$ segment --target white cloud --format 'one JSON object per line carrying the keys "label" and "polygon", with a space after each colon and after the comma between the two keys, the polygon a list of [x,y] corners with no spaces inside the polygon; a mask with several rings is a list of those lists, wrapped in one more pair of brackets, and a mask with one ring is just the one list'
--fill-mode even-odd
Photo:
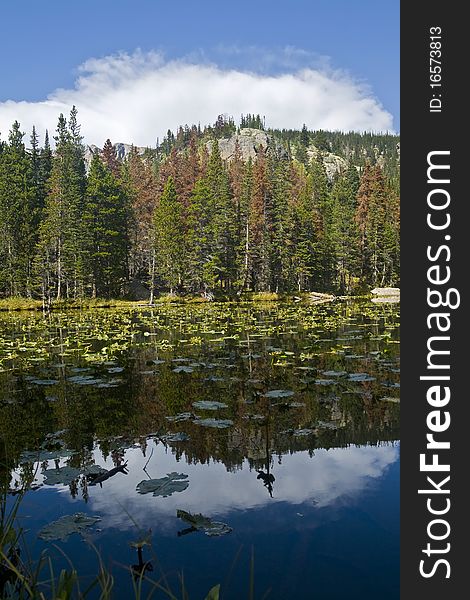
{"label": "white cloud", "polygon": [[[258,113],[266,116],[267,126],[283,128],[300,128],[304,122],[311,129],[374,131],[393,131],[392,117],[373,95],[368,87],[354,80],[346,73],[325,68],[306,68],[274,75],[220,67],[201,60],[165,60],[161,54],[137,52],[131,55],[124,53],[86,61],[79,69],[79,76],[73,89],[56,89],[44,101],[36,102],[7,101],[0,103],[0,130],[4,139],[14,120],[20,121],[23,131],[30,132],[33,123],[41,134],[47,128],[51,134],[55,129],[58,115],[62,112],[67,116],[72,105],[77,105],[83,135],[87,143],[93,143],[101,146],[108,137],[112,140],[153,147],[158,136],[161,140],[168,129],[175,130],[179,125],[198,123],[202,125],[214,122],[218,114],[232,114],[237,121],[241,113]],[[299,50],[291,48],[291,53],[298,54]]]}

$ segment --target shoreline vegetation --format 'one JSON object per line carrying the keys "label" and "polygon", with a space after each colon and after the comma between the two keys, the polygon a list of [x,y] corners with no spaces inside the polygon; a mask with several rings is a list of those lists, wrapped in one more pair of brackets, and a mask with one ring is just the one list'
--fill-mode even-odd
{"label": "shoreline vegetation", "polygon": [[222,295],[213,299],[195,295],[181,296],[173,294],[164,294],[155,298],[152,303],[141,300],[133,300],[98,298],[55,301],[45,308],[43,301],[39,299],[31,299],[20,297],[13,297],[0,299],[0,312],[29,311],[54,311],[100,309],[112,309],[145,308],[151,309],[162,305],[173,304],[189,304],[232,303],[237,304],[241,303],[300,302],[315,304],[337,300],[353,300],[373,298],[372,293],[358,295],[338,296],[331,294],[316,292],[303,292],[296,294],[265,292],[247,292],[240,296],[234,297]]}

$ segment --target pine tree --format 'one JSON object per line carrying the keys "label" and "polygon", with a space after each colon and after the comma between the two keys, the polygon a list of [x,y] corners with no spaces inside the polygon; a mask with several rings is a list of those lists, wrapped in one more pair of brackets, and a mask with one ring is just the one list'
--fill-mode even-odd
{"label": "pine tree", "polygon": [[103,162],[110,171],[115,178],[119,179],[121,175],[121,166],[118,160],[116,150],[108,137],[105,143],[102,150],[101,157]]}
{"label": "pine tree", "polygon": [[390,195],[381,168],[377,165],[372,166],[367,164],[362,175],[358,192],[358,202],[356,217],[360,235],[361,267],[362,280],[365,284],[373,286],[393,283],[397,278],[399,216],[396,196]]}
{"label": "pine tree", "polygon": [[128,232],[128,208],[127,197],[110,169],[101,160],[96,154],[92,157],[87,184],[83,220],[85,226],[86,238],[85,260],[87,277],[91,285],[93,297],[116,297],[122,293],[122,287],[127,274]]}
{"label": "pine tree", "polygon": [[269,266],[269,254],[267,233],[266,210],[268,199],[269,190],[267,176],[267,165],[265,149],[260,146],[253,167],[253,188],[250,201],[249,214],[249,238],[250,242],[249,253],[249,286],[254,290],[260,291],[267,290],[269,286],[270,277]]}
{"label": "pine tree", "polygon": [[230,191],[230,185],[227,171],[222,161],[217,141],[213,141],[212,147],[207,170],[206,181],[209,194],[209,200],[212,242],[212,253],[206,269],[211,272],[212,280],[226,290],[230,290],[236,279],[236,262],[237,240],[236,209]]}
{"label": "pine tree", "polygon": [[321,270],[321,243],[323,228],[323,223],[314,193],[313,174],[300,173],[301,186],[297,196],[291,204],[289,212],[289,228],[287,240],[287,250],[292,271],[295,277],[295,284],[298,291],[318,289],[318,281]]}
{"label": "pine tree", "polygon": [[156,257],[156,268],[165,285],[169,287],[171,294],[182,286],[184,270],[184,231],[182,215],[182,207],[177,195],[173,177],[169,177],[154,213],[154,222]]}
{"label": "pine tree", "polygon": [[359,182],[357,170],[352,165],[344,174],[337,178],[331,191],[332,209],[332,230],[338,280],[339,290],[343,294],[351,292],[359,273],[359,232],[355,217],[357,209],[357,193]]}
{"label": "pine tree", "polygon": [[44,211],[44,218],[41,224],[36,265],[40,279],[43,297],[49,301],[53,295],[59,300],[64,297],[69,298],[83,297],[85,293],[84,286],[85,278],[84,267],[85,238],[82,217],[86,182],[84,156],[84,149],[77,120],[77,110],[73,107],[68,127],[64,115],[60,115],[55,138],[56,148],[49,184],[49,190]]}
{"label": "pine tree", "polygon": [[318,242],[317,246],[318,262],[315,271],[312,275],[314,279],[314,284],[316,289],[325,290],[329,289],[335,279],[335,268],[333,234],[331,225],[332,223],[332,206],[329,191],[329,184],[324,165],[321,158],[317,157],[312,160],[309,170],[312,178],[312,197],[314,209],[318,220]]}
{"label": "pine tree", "polygon": [[123,167],[123,184],[130,201],[130,224],[129,237],[130,241],[129,260],[129,277],[149,284],[151,294],[153,291],[153,284],[155,273],[155,244],[153,230],[153,217],[157,201],[158,191],[157,182],[151,166],[138,155],[137,151],[133,146]]}
{"label": "pine tree", "polygon": [[2,294],[11,296],[24,295],[31,296],[31,275],[32,259],[34,244],[33,240],[34,224],[34,203],[35,195],[31,159],[26,152],[23,140],[24,134],[20,130],[20,124],[15,121],[9,134],[8,141],[0,155],[0,287]]}

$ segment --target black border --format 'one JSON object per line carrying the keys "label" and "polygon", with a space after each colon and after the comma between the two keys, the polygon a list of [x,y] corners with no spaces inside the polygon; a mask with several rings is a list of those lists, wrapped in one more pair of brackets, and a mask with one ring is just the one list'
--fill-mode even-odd
{"label": "black border", "polygon": [[[470,533],[470,521],[465,513],[469,502],[465,489],[470,470],[467,464],[467,446],[470,397],[464,378],[470,371],[467,339],[470,332],[466,312],[470,250],[469,210],[470,194],[466,189],[466,172],[470,171],[470,139],[467,144],[467,88],[470,29],[463,15],[463,3],[429,0],[423,3],[401,2],[401,221],[402,225],[401,364],[401,597],[405,600],[461,599],[469,596],[467,581],[470,569],[467,565],[467,537]],[[451,399],[448,406],[451,416],[451,425],[445,436],[452,443],[448,455],[451,467],[450,491],[451,508],[446,517],[451,527],[449,554],[440,556],[448,559],[451,567],[450,578],[445,578],[446,568],[439,568],[433,577],[426,579],[419,574],[419,561],[426,557],[422,552],[428,540],[426,529],[431,518],[426,508],[426,496],[417,494],[419,489],[426,487],[426,474],[419,471],[419,454],[425,451],[427,427],[426,418],[430,408],[426,400],[426,391],[430,384],[418,378],[426,374],[428,329],[425,318],[431,310],[427,304],[427,270],[430,264],[426,256],[427,246],[443,243],[444,233],[430,230],[427,225],[427,154],[435,150],[450,150],[450,162],[451,226],[445,233],[451,235],[450,286],[458,289],[461,296],[460,308],[451,311],[450,352]],[[442,113],[429,113],[429,101],[434,91],[430,86],[429,33],[431,27],[442,27]]]}

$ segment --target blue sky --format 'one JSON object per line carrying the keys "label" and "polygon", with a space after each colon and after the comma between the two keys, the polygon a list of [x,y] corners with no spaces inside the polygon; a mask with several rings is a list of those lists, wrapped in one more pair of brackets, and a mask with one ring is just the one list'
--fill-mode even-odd
{"label": "blue sky", "polygon": [[[235,3],[210,0],[80,0],[74,3],[62,0],[16,0],[3,3],[1,9],[2,31],[0,42],[3,59],[0,63],[0,130],[5,131],[5,120],[12,116],[17,102],[25,101],[42,125],[38,103],[42,102],[60,89],[74,91],[78,76],[90,77],[89,63],[85,72],[79,67],[91,59],[104,59],[121,52],[121,57],[134,57],[125,68],[133,70],[131,77],[135,77],[135,69],[145,70],[147,79],[151,70],[166,68],[177,61],[216,68],[214,87],[228,69],[270,77],[297,72],[301,69],[312,69],[316,72],[329,72],[330,79],[352,80],[363,96],[371,97],[393,117],[392,129],[399,130],[399,0],[380,2],[369,0],[273,0],[239,1]],[[57,105],[82,96],[67,95],[54,98]],[[140,134],[140,130],[131,125],[128,130],[122,129],[119,134]],[[160,76],[158,85],[177,85],[174,78],[163,80]],[[160,62],[157,66],[153,57],[148,65],[149,52],[157,53]],[[311,123],[329,124],[333,122],[324,116]],[[387,120],[375,119],[371,127],[376,129]],[[96,84],[96,63],[91,65],[91,77]],[[277,83],[269,91],[270,95],[280,93]],[[25,111],[18,108],[21,118],[28,120]],[[323,86],[322,82],[310,82],[309,86]],[[358,116],[356,128],[361,128],[363,122]],[[338,129],[349,124],[340,119]],[[227,102],[228,108],[244,106]],[[97,69],[102,73],[105,65],[102,61]],[[175,118],[186,115],[182,108]],[[180,77],[187,77],[187,71],[180,71]],[[331,93],[342,93],[335,86]],[[232,93],[244,93],[242,87]],[[139,58],[134,59],[139,48]],[[226,112],[224,105],[219,112]],[[195,117],[189,110],[188,117]],[[220,102],[225,103],[223,93]]]}

